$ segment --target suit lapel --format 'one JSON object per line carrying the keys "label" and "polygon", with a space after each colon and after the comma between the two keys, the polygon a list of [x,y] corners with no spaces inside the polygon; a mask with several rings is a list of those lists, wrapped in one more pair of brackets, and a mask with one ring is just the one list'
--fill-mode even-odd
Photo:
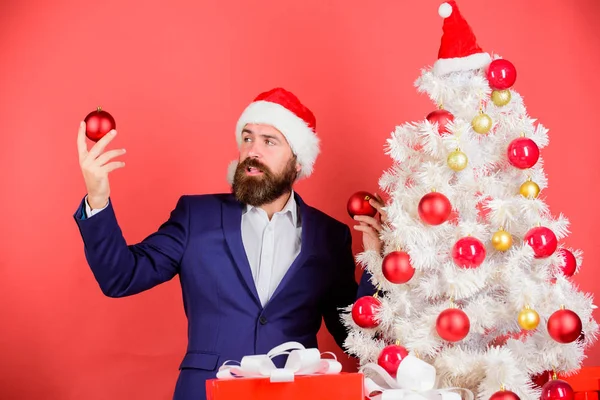
{"label": "suit lapel", "polygon": [[317,225],[314,211],[307,205],[303,201],[295,192],[295,198],[298,205],[300,214],[302,227],[301,240],[301,251],[292,264],[282,279],[282,280],[269,300],[269,304],[284,290],[287,285],[293,282],[293,276],[306,262],[313,254]]}
{"label": "suit lapel", "polygon": [[224,202],[223,211],[223,221],[224,235],[228,246],[240,274],[249,292],[252,294],[255,301],[259,306],[261,305],[252,274],[251,268],[244,248],[241,232],[241,222],[243,205],[231,197]]}

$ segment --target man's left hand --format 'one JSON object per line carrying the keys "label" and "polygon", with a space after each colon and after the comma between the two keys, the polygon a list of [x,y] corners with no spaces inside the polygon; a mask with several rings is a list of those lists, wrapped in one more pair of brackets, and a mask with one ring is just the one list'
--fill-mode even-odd
{"label": "man's left hand", "polygon": [[387,215],[381,210],[384,205],[383,200],[376,194],[374,198],[371,198],[370,203],[378,212],[380,214],[381,222],[377,219],[373,217],[361,215],[357,215],[353,218],[360,223],[354,226],[355,230],[363,232],[363,247],[365,251],[370,250],[376,251],[379,254],[381,254],[383,244],[379,236],[382,229],[381,223],[385,223],[387,220]]}

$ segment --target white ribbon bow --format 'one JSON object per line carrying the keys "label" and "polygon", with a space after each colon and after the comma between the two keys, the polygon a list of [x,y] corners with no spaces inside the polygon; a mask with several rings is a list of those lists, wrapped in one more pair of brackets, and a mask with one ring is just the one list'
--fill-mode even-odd
{"label": "white ribbon bow", "polygon": [[[239,377],[269,377],[271,382],[293,382],[296,375],[329,374],[336,374],[341,371],[342,365],[336,359],[335,354],[330,352],[320,353],[318,349],[314,348],[307,349],[301,344],[297,342],[286,342],[272,349],[266,354],[244,356],[241,361],[239,366],[235,365],[228,365],[228,363],[237,361],[229,360],[223,363],[217,374],[217,379],[231,379]],[[284,354],[289,354],[284,368],[277,368],[271,359]],[[334,359],[322,359],[321,354],[331,354]]]}
{"label": "white ribbon bow", "polygon": [[474,395],[470,390],[456,387],[440,389],[435,389],[436,383],[436,371],[435,367],[411,355],[407,355],[402,361],[399,366],[395,379],[388,374],[387,371],[377,364],[373,363],[368,363],[361,368],[359,372],[372,372],[367,375],[373,376],[364,380],[365,393],[368,398],[372,400],[462,400],[460,392],[464,392],[465,396],[464,400],[474,400]]}

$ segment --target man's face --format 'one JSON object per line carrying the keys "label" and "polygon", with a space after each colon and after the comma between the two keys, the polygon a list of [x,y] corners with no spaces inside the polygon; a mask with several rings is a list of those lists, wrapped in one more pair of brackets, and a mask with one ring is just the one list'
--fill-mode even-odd
{"label": "man's face", "polygon": [[240,159],[235,173],[232,190],[238,201],[255,206],[260,206],[272,202],[284,194],[290,192],[301,166],[297,164],[296,159],[285,137],[276,129],[270,125],[258,124],[247,124],[242,133],[242,144],[240,148]]}

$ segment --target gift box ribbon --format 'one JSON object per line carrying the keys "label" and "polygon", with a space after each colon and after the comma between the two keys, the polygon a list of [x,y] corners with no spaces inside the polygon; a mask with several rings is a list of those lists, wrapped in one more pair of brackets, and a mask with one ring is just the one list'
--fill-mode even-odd
{"label": "gift box ribbon", "polygon": [[[342,365],[337,360],[334,354],[330,352],[320,353],[318,349],[314,348],[306,348],[301,344],[297,342],[287,342],[273,348],[266,354],[244,356],[238,366],[229,364],[238,362],[229,360],[222,364],[217,374],[217,379],[231,379],[241,377],[268,377],[271,382],[293,382],[296,375],[336,374],[341,371]],[[271,359],[280,355],[288,355],[284,368],[277,368]],[[320,357],[326,354],[333,355],[333,359],[324,359]]]}
{"label": "gift box ribbon", "polygon": [[[474,396],[471,390],[455,387],[436,389],[436,368],[412,355],[408,355],[400,362],[395,379],[387,371],[377,364],[373,363],[366,364],[359,369],[365,375],[364,386],[367,397],[372,400],[473,400]],[[464,394],[464,399],[460,394]]]}

